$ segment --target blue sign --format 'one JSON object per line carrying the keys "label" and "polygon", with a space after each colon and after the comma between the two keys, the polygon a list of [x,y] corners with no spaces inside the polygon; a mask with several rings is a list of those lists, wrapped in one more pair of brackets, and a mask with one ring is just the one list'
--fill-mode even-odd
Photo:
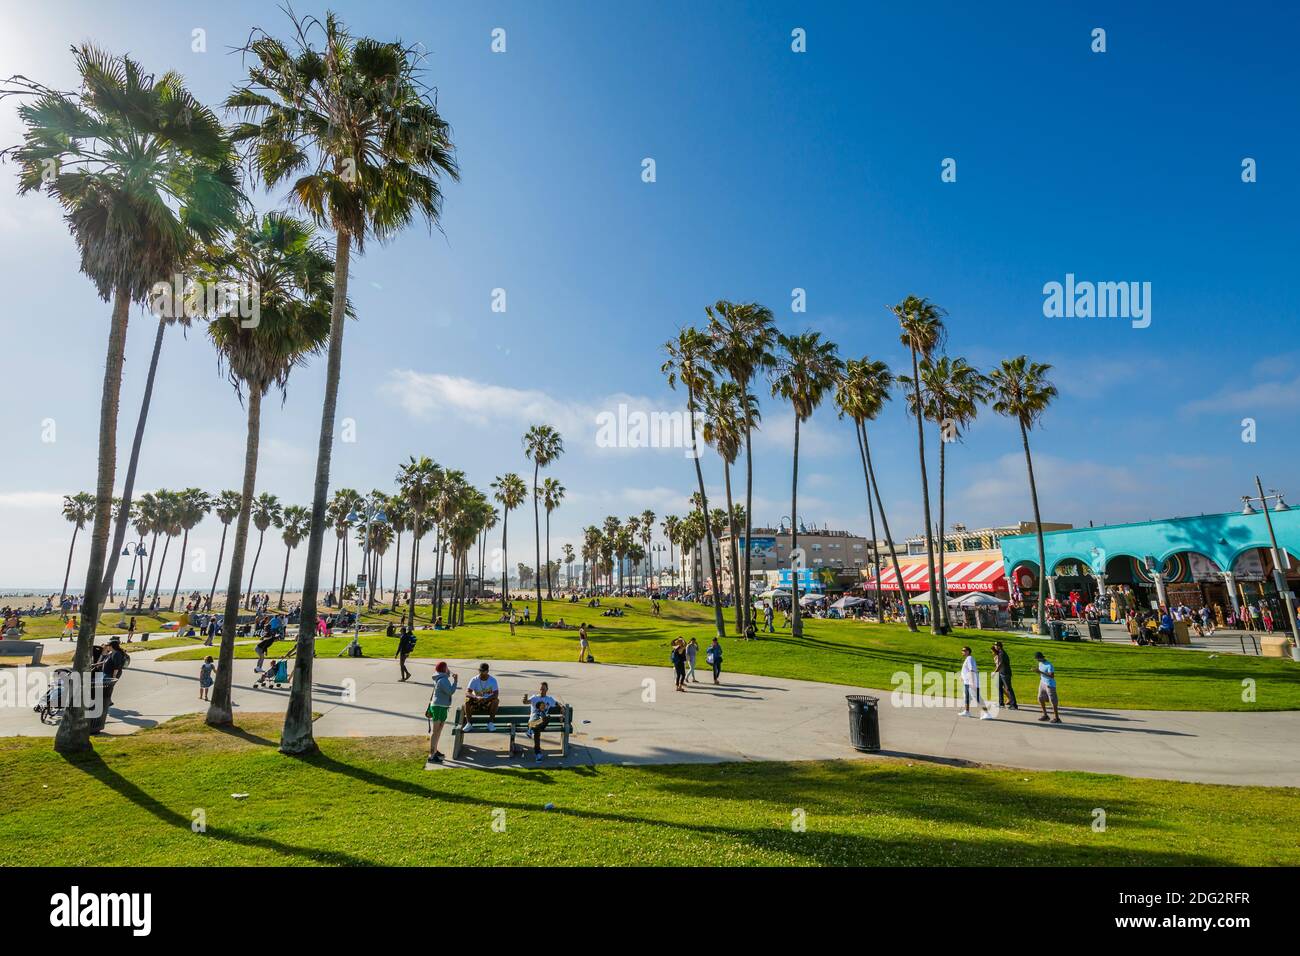
{"label": "blue sign", "polygon": [[[824,587],[815,570],[808,568],[802,568],[798,574],[798,586],[801,592],[806,593],[810,592],[819,593],[823,591]],[[783,589],[790,590],[793,586],[793,579],[791,569],[783,568],[779,570],[778,586]]]}

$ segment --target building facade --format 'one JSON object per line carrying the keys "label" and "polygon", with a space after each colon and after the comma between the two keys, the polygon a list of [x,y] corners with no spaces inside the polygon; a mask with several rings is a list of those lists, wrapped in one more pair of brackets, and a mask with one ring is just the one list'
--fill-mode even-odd
{"label": "building facade", "polygon": [[[812,528],[798,531],[796,546],[802,551],[804,567],[817,571],[848,572],[851,581],[855,581],[863,568],[870,565],[873,553],[872,543],[866,538],[848,531]],[[750,550],[751,585],[764,585],[776,581],[781,569],[791,568],[791,529],[754,527],[752,531]],[[716,556],[720,564],[720,585],[725,591],[731,589],[731,535],[725,532],[720,541]],[[694,556],[696,571],[703,588],[711,587],[707,549],[701,544]],[[745,535],[741,534],[736,539],[738,563],[743,576],[746,544]]]}

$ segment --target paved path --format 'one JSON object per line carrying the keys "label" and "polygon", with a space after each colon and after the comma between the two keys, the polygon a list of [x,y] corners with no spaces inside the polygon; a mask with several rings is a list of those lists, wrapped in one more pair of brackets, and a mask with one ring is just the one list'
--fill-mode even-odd
{"label": "paved path", "polygon": [[[671,669],[623,665],[493,661],[504,701],[512,703],[545,679],[554,694],[575,706],[577,725],[568,764],[698,762],[861,758],[848,744],[846,694],[867,692],[880,696],[883,753],[925,760],[983,763],[1037,769],[1067,769],[1212,783],[1300,786],[1300,712],[1220,713],[1062,709],[1063,725],[1039,724],[1036,710],[1002,711],[996,721],[957,717],[957,706],[894,706],[887,692],[785,679],[724,673],[722,686],[714,687],[707,672],[685,693],[674,693]],[[319,658],[316,663],[317,735],[327,737],[425,734],[423,712],[431,690],[431,662],[411,660],[412,682],[398,683],[396,661]],[[197,662],[159,662],[138,651],[115,697],[106,732],[120,735],[204,708],[197,696]],[[235,712],[283,711],[288,690],[252,690],[253,661],[235,661]],[[462,764],[510,767],[504,735],[469,735]],[[28,707],[0,707],[0,736],[54,734]],[[478,662],[453,661],[464,687]],[[559,737],[547,737],[554,754]]]}

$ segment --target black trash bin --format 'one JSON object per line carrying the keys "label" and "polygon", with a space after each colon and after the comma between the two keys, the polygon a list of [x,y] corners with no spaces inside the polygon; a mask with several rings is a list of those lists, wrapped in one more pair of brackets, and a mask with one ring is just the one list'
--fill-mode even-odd
{"label": "black trash bin", "polygon": [[119,679],[110,679],[102,681],[93,678],[92,683],[90,706],[86,710],[90,733],[99,733],[103,731],[108,717],[112,700],[113,690]]}
{"label": "black trash bin", "polygon": [[1054,620],[1048,622],[1049,631],[1051,640],[1056,641],[1064,641],[1064,622]]}
{"label": "black trash bin", "polygon": [[879,751],[881,748],[879,726],[878,698],[864,695],[850,695],[846,697],[848,703],[850,723],[850,738],[853,747],[860,751]]}
{"label": "black trash bin", "polygon": [[1100,641],[1102,640],[1102,634],[1099,620],[1090,619],[1087,623],[1088,635],[1090,639]]}

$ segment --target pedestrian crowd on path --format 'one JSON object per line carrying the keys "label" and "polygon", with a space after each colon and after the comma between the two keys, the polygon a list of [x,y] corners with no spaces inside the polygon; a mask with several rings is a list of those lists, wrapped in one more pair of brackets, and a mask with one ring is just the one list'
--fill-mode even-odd
{"label": "pedestrian crowd on path", "polygon": [[[994,719],[995,713],[981,697],[979,665],[970,646],[962,646],[961,651],[962,659],[960,675],[963,692],[963,704],[957,716],[974,717],[971,706],[973,701],[981,720]],[[1037,697],[1042,713],[1038,721],[1061,724],[1055,667],[1042,651],[1034,653],[1035,669],[1039,677]],[[993,657],[990,690],[997,688],[997,708],[1019,709],[1013,685],[1011,657],[1002,641],[996,641],[991,648]]]}

